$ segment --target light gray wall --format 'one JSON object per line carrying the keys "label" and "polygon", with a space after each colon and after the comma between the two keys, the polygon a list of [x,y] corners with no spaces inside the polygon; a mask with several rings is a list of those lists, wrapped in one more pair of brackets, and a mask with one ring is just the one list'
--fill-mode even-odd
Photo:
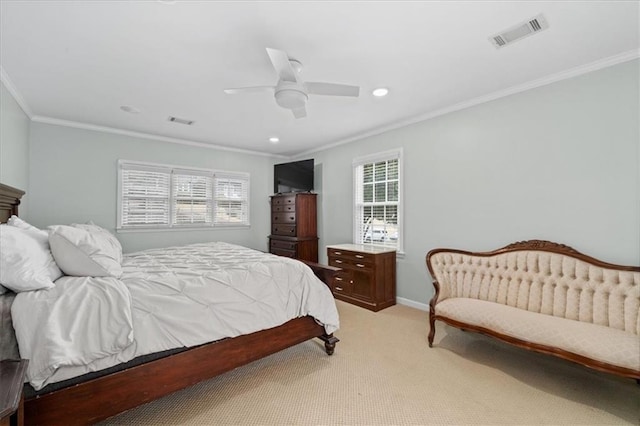
{"label": "light gray wall", "polygon": [[425,255],[431,248],[448,247],[475,250],[491,250],[519,240],[545,239],[570,245],[582,252],[613,263],[640,265],[640,205],[639,64],[636,60],[452,113],[352,143],[304,156],[316,158],[316,188],[320,192],[319,225],[321,261],[326,261],[325,245],[352,241],[353,190],[351,161],[355,157],[400,147],[404,148],[405,240],[405,257],[398,260],[398,296],[426,304],[432,295],[431,279],[425,269]]}
{"label": "light gray wall", "polygon": [[[0,183],[28,191],[29,181],[29,131],[30,119],[1,82],[0,97]],[[23,199],[20,208],[20,215],[28,219],[28,203],[30,198],[27,193]]]}
{"label": "light gray wall", "polygon": [[190,146],[100,132],[39,123],[33,123],[31,127],[30,183],[31,209],[30,219],[34,225],[41,227],[56,224],[93,221],[115,233],[116,223],[117,195],[117,159],[123,159],[233,171],[247,172],[251,174],[250,189],[251,227],[230,229],[116,233],[126,253],[148,248],[218,240],[235,243],[262,250],[267,250],[267,236],[270,231],[268,198],[272,189],[272,158],[263,156]]}

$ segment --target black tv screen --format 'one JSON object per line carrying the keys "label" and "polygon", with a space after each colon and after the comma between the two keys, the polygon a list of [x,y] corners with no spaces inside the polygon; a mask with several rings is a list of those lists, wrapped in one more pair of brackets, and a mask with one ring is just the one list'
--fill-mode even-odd
{"label": "black tv screen", "polygon": [[308,192],[314,190],[314,159],[293,162],[274,165],[274,193],[301,192]]}

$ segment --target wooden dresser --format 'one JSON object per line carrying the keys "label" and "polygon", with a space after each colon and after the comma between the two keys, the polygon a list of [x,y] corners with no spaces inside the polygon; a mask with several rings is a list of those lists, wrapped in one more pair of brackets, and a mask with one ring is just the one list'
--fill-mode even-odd
{"label": "wooden dresser", "polygon": [[372,310],[377,311],[396,304],[396,253],[394,249],[366,245],[342,244],[327,246],[328,261],[330,266],[342,268],[335,278],[331,287],[335,298]]}
{"label": "wooden dresser", "polygon": [[271,234],[269,238],[269,252],[278,255],[314,262],[318,261],[317,211],[317,194],[311,193],[286,193],[271,196]]}

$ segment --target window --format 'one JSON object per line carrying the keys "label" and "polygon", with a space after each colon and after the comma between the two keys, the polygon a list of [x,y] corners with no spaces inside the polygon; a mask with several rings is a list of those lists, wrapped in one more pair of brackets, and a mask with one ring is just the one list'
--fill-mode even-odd
{"label": "window", "polygon": [[402,230],[402,196],[401,192],[402,150],[396,150],[355,159],[353,163],[354,175],[354,192],[355,196],[354,205],[354,241],[358,244],[365,244],[378,245],[395,248],[398,252],[402,252],[403,247]]}
{"label": "window", "polygon": [[241,224],[248,223],[248,179],[244,179],[232,174],[220,174],[215,177],[215,213],[214,224]]}
{"label": "window", "polygon": [[118,229],[210,227],[231,225],[242,226],[249,226],[249,174],[190,168],[176,168],[171,166],[125,161],[120,160],[119,165]]}

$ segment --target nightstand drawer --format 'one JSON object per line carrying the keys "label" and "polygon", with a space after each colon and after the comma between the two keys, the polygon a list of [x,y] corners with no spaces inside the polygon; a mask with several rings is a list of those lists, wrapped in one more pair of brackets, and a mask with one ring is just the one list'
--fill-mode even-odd
{"label": "nightstand drawer", "polygon": [[361,260],[357,260],[353,258],[345,256],[333,256],[329,255],[329,265],[342,268],[347,268],[367,270],[371,270],[373,267],[373,263],[369,261]]}
{"label": "nightstand drawer", "polygon": [[341,272],[337,274],[334,278],[332,289],[334,293],[343,294],[347,295],[351,294],[352,284],[349,275]]}
{"label": "nightstand drawer", "polygon": [[328,253],[329,257],[334,257],[355,262],[364,263],[370,263],[370,264],[374,262],[374,255],[369,253],[348,251],[349,250],[344,250],[329,248]]}

